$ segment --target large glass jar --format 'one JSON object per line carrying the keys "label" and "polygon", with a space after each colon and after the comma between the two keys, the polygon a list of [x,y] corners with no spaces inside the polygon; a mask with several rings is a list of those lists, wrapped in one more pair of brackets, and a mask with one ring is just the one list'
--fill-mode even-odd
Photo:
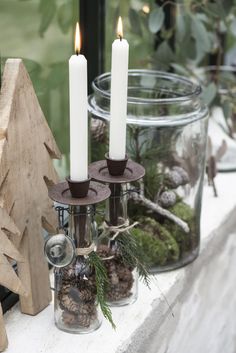
{"label": "large glass jar", "polygon": [[127,188],[126,184],[110,184],[111,195],[106,202],[105,225],[106,225],[104,230],[98,239],[98,244],[97,251],[103,260],[107,273],[109,282],[107,287],[106,296],[107,302],[112,306],[121,306],[131,304],[137,299],[138,289],[137,273],[136,269],[128,264],[124,259],[121,247],[124,245],[122,239],[118,243],[118,237],[126,236],[130,237],[129,231],[124,229],[129,226],[129,222],[127,214]]}
{"label": "large glass jar", "polygon": [[[127,127],[127,150],[129,157],[143,165],[146,170],[146,175],[140,184],[141,194],[132,201],[129,206],[129,214],[132,221],[140,222],[139,228],[133,229],[132,233],[143,247],[145,260],[150,266],[153,272],[163,271],[177,268],[194,260],[199,253],[200,237],[200,221],[203,179],[204,175],[208,119],[208,111],[202,102],[200,96],[201,88],[187,79],[173,74],[147,70],[130,70],[128,78]],[[89,109],[91,113],[92,150],[96,159],[103,159],[104,150],[109,150],[105,144],[108,139],[106,124],[110,118],[110,72],[96,78],[93,83],[94,92],[89,98]],[[99,145],[97,141],[105,142]]]}
{"label": "large glass jar", "polygon": [[[89,249],[92,245],[92,240],[94,237],[93,208],[89,206],[69,206],[69,224],[67,237],[62,235],[52,236],[49,242],[46,243],[46,253],[47,257],[52,264],[56,264],[55,271],[55,292],[54,290],[55,323],[58,328],[64,331],[72,333],[88,333],[97,329],[101,324],[101,315],[97,305],[96,298],[97,290],[96,286],[95,269],[90,265],[88,255]],[[65,267],[65,260],[70,263]],[[67,245],[71,243],[73,246]],[[69,237],[71,241],[66,238]],[[71,263],[69,259],[72,259]]]}

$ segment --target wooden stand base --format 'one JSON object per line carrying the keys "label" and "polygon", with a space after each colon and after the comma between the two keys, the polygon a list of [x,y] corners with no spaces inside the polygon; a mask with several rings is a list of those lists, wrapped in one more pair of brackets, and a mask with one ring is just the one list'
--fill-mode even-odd
{"label": "wooden stand base", "polygon": [[1,352],[7,348],[8,344],[8,342],[5,328],[3,319],[3,315],[1,305],[0,306],[0,352]]}

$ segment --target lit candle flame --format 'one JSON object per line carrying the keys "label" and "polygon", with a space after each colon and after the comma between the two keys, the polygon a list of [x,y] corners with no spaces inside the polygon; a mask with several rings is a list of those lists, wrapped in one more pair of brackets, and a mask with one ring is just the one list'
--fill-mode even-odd
{"label": "lit candle flame", "polygon": [[123,25],[121,16],[120,15],[118,19],[117,30],[117,37],[120,38],[121,41],[123,37]]}
{"label": "lit candle flame", "polygon": [[145,14],[149,14],[150,13],[150,9],[149,5],[145,4],[142,8],[142,10]]}
{"label": "lit candle flame", "polygon": [[74,47],[76,55],[79,55],[81,47],[81,43],[80,32],[79,24],[77,21],[76,25],[75,38]]}

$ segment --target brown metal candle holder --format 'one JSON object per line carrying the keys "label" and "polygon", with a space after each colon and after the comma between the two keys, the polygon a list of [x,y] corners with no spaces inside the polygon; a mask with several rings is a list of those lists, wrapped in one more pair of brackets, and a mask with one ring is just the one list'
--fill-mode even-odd
{"label": "brown metal candle holder", "polygon": [[112,160],[108,158],[106,153],[106,160],[103,160],[92,163],[89,166],[89,174],[92,179],[103,183],[114,184],[120,184],[134,182],[140,179],[145,175],[145,171],[144,167],[137,163],[129,159],[119,160]]}
{"label": "brown metal candle holder", "polygon": [[[112,164],[106,154],[105,156],[106,160],[102,160],[89,164],[89,174],[93,180],[108,184],[111,192],[110,197],[110,209],[109,211],[111,219],[110,219],[112,226],[117,226],[118,220],[118,197],[121,192],[121,184],[125,184],[129,183],[134,182],[142,178],[145,174],[145,169],[139,164],[127,158],[122,161],[126,161],[125,164],[118,160],[112,160]],[[118,175],[116,171],[124,169],[122,173]]]}
{"label": "brown metal candle holder", "polygon": [[[72,182],[72,188],[70,183],[66,182],[61,182],[52,186],[49,190],[49,196],[52,200],[64,205],[69,206],[68,211],[73,218],[74,216],[74,221],[72,222],[74,225],[76,237],[75,242],[75,247],[78,248],[82,247],[87,247],[89,244],[86,243],[86,228],[87,206],[91,206],[103,201],[110,197],[110,191],[108,187],[103,184],[96,182],[91,182],[88,180],[85,185],[81,188],[81,183]],[[81,189],[83,191],[85,190],[87,192],[81,193]],[[80,195],[80,197],[74,197],[74,195]],[[67,209],[61,208],[63,211]],[[81,195],[85,195],[83,198]],[[73,195],[72,194],[71,191],[72,189]],[[86,190],[88,187],[88,191]]]}
{"label": "brown metal candle holder", "polygon": [[91,178],[89,178],[83,181],[73,181],[68,177],[66,178],[72,197],[75,198],[83,198],[87,196],[89,189]]}
{"label": "brown metal candle holder", "polygon": [[81,195],[81,191],[77,192],[80,186],[75,184],[81,184],[73,181],[71,185],[69,182],[62,182],[52,186],[49,190],[49,197],[54,201],[71,206],[85,206],[92,205],[96,204],[105,200],[110,196],[110,192],[108,188],[104,185],[100,183],[96,182],[92,182],[88,181],[84,181],[87,183],[86,188],[88,187],[88,191],[86,193],[82,192],[82,195],[86,194],[84,197],[80,196],[72,196],[75,195]]}
{"label": "brown metal candle holder", "polygon": [[124,159],[118,160],[116,160],[109,158],[109,154],[107,153],[106,152],[105,156],[107,164],[107,167],[110,175],[114,176],[118,176],[123,175],[124,172],[126,168],[128,159],[128,158],[127,154]]}

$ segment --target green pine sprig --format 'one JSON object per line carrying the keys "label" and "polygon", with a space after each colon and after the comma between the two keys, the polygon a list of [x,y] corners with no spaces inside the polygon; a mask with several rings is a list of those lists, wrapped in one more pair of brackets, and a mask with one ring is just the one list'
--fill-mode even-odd
{"label": "green pine sprig", "polygon": [[89,254],[89,258],[90,266],[93,266],[95,270],[96,281],[97,295],[97,301],[105,318],[111,323],[113,329],[117,328],[116,327],[113,321],[111,311],[106,301],[105,296],[106,290],[108,283],[108,279],[106,270],[101,259],[97,253],[93,251]]}
{"label": "green pine sprig", "polygon": [[143,258],[144,258],[141,247],[140,246],[137,242],[135,238],[128,232],[123,232],[125,233],[120,233],[116,238],[117,245],[121,256],[125,264],[134,268],[136,267],[140,279],[150,288],[150,277],[149,273],[147,269],[147,265],[143,262]]}

